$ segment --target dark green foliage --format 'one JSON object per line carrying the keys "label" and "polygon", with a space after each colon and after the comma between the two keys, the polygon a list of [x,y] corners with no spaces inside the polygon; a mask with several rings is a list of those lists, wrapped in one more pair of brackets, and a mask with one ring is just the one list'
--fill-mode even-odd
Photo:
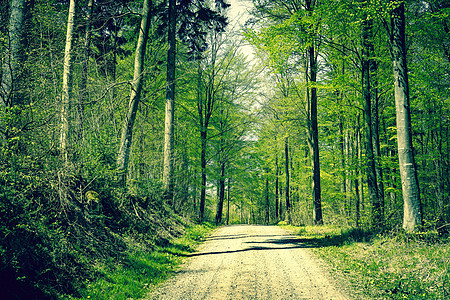
{"label": "dark green foliage", "polygon": [[[70,174],[66,182],[61,181],[50,156],[45,158],[32,155],[25,156],[20,144],[27,144],[26,138],[20,136],[8,139],[2,147],[0,170],[0,278],[3,284],[9,284],[8,294],[3,295],[2,299],[14,298],[25,299],[55,298],[64,294],[78,295],[86,280],[94,280],[98,276],[93,267],[94,261],[105,261],[112,258],[120,260],[127,258],[124,254],[128,250],[127,237],[140,240],[150,250],[169,241],[182,232],[184,221],[162,206],[157,195],[124,195],[115,187],[113,178],[107,176],[113,172],[105,172],[93,179],[79,174]],[[65,202],[60,197],[60,189],[67,189],[69,197]]]}

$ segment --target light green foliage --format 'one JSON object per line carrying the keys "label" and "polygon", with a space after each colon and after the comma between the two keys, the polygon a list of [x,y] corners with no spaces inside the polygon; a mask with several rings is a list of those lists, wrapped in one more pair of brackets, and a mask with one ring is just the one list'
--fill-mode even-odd
{"label": "light green foliage", "polygon": [[430,244],[422,242],[419,237],[417,241],[411,240],[406,242],[401,236],[396,238],[388,237],[380,237],[369,243],[353,243],[339,247],[330,247],[319,249],[316,252],[331,263],[337,272],[345,274],[355,290],[371,298],[382,299],[444,299],[448,297],[449,293],[448,279],[450,275],[449,244],[434,243]]}
{"label": "light green foliage", "polygon": [[297,235],[299,235],[303,242],[313,246],[315,253],[325,260],[331,268],[333,276],[337,278],[337,282],[345,286],[350,285],[348,290],[352,298],[361,299],[445,299],[449,296],[450,288],[448,281],[450,274],[450,239],[438,237],[437,232],[420,232],[413,234],[378,234],[339,226],[305,227],[283,226]]}

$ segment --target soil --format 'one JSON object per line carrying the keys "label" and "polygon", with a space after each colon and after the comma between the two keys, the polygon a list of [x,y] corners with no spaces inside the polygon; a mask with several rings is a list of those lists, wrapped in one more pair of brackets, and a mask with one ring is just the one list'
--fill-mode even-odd
{"label": "soil", "polygon": [[259,299],[348,299],[346,295],[333,284],[328,273],[318,258],[307,248],[311,247],[280,227],[272,226],[238,225],[222,227],[216,230],[199,249],[174,276],[149,295],[149,299]]}

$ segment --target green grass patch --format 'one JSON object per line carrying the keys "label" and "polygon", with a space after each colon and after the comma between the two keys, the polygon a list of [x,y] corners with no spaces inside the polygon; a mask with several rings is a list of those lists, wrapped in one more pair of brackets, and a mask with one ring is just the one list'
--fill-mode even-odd
{"label": "green grass patch", "polygon": [[95,280],[91,282],[87,281],[84,289],[80,291],[81,298],[69,297],[66,299],[94,299],[98,300],[109,299],[139,299],[145,296],[154,287],[169,277],[178,269],[184,258],[190,253],[194,252],[199,243],[210,233],[213,227],[207,223],[202,225],[196,225],[186,228],[185,234],[178,238],[169,242],[163,246],[155,246],[151,249],[147,246],[131,238],[127,239],[127,243],[128,249],[124,257],[116,260],[112,259],[105,261],[95,263],[95,268],[97,275]]}
{"label": "green grass patch", "polygon": [[332,226],[310,226],[302,227],[284,226],[299,235],[303,242],[314,245],[313,251],[330,265],[335,276],[344,278],[345,282],[350,284],[350,288],[353,298],[376,299],[450,299],[450,239],[439,237],[431,233],[406,234],[402,233],[392,234],[377,234],[359,229],[343,228]]}

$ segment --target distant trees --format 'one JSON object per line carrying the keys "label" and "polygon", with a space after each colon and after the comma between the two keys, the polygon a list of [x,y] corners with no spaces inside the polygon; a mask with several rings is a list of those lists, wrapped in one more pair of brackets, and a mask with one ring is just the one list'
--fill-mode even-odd
{"label": "distant trees", "polygon": [[[319,50],[322,44],[319,33],[320,22],[315,13],[316,1],[268,1],[254,1],[256,9],[254,13],[263,26],[259,37],[249,31],[249,37],[253,40],[253,44],[267,53],[272,61],[271,66],[274,72],[296,78],[303,77],[304,91],[300,92],[297,86],[292,92],[299,98],[304,97],[296,101],[303,102],[305,119],[304,128],[306,129],[312,173],[312,185],[313,219],[315,224],[323,224],[321,197],[320,155],[319,148],[317,79],[319,68],[318,62]],[[289,205],[289,190],[288,177],[286,177],[286,200]],[[285,169],[287,175],[289,170]],[[287,96],[292,97],[288,92]]]}
{"label": "distant trees", "polygon": [[[437,30],[444,32],[448,22],[442,19],[446,5],[440,2],[422,2],[406,3],[402,1],[364,2],[358,5],[348,1],[331,2],[297,1],[269,1],[254,0],[254,28],[247,28],[247,38],[259,51],[274,78],[281,77],[290,78],[290,84],[284,86],[284,99],[288,99],[291,107],[282,105],[275,90],[281,87],[279,81],[272,85],[272,91],[265,93],[268,100],[262,110],[277,110],[278,114],[271,117],[298,131],[295,136],[289,135],[289,142],[295,144],[306,140],[310,144],[305,153],[312,155],[312,171],[311,183],[321,183],[321,194],[325,193],[325,206],[334,221],[377,227],[391,226],[399,221],[399,208],[403,209],[403,227],[408,231],[414,231],[422,226],[427,207],[431,219],[440,224],[444,222],[442,218],[434,219],[432,211],[449,200],[436,202],[423,200],[424,193],[430,195],[428,171],[420,172],[421,167],[429,166],[430,127],[424,131],[422,109],[423,101],[436,104],[442,114],[440,99],[436,102],[420,88],[430,77],[423,72],[426,60],[422,60],[424,41],[438,41],[435,48],[442,54],[437,59],[448,69],[445,42],[431,33],[430,27],[418,26],[424,18],[433,23]],[[297,169],[308,171],[302,163],[304,154],[295,152],[285,164],[284,177],[293,172],[286,195],[294,196],[290,203],[295,211],[293,221],[297,219],[311,206],[303,204],[302,198],[309,198],[302,191],[306,182],[295,174]],[[448,192],[444,193],[445,180],[439,180],[439,199],[447,199]],[[315,107],[317,103],[318,143],[314,142]],[[406,52],[405,39],[410,35],[420,35],[421,39],[410,38],[409,57]],[[314,163],[317,158],[324,175],[314,176]],[[274,205],[278,211],[279,189],[275,183]],[[440,88],[436,87],[441,99],[447,99]],[[440,130],[446,130],[448,124],[439,122]],[[408,74],[415,74],[413,84],[409,83]],[[313,203],[317,208],[318,198],[313,195]],[[413,96],[409,97],[409,86],[413,86]],[[315,223],[321,223],[314,215],[310,215]],[[443,138],[436,144],[442,150]],[[435,166],[441,166],[440,159],[435,159]],[[426,181],[420,185],[425,189],[419,188],[420,177]],[[394,85],[390,80],[394,69]],[[406,64],[412,64],[414,69],[406,68]],[[274,168],[277,179],[281,174]],[[421,147],[413,149],[414,142]],[[434,131],[433,137],[442,136]],[[410,27],[405,32],[405,23]],[[319,145],[316,152],[313,145]],[[308,109],[299,109],[302,105]],[[402,170],[406,165],[409,170]]]}

